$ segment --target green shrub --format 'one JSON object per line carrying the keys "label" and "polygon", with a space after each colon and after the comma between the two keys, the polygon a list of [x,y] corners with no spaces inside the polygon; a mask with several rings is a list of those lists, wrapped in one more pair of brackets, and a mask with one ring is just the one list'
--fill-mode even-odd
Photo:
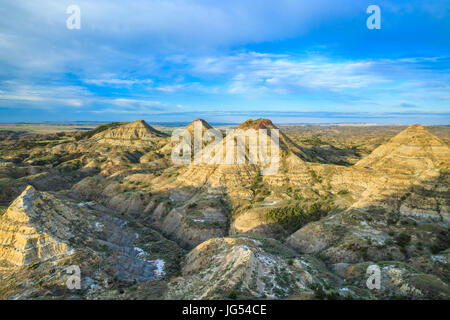
{"label": "green shrub", "polygon": [[111,128],[115,128],[123,125],[127,123],[125,122],[114,122],[112,123],[111,123],[100,125],[93,129],[82,133],[76,136],[76,140],[80,141],[78,140],[88,139],[95,135],[96,134]]}
{"label": "green shrub", "polygon": [[197,207],[197,203],[193,202],[195,203],[192,203],[188,205],[188,209],[191,209]]}
{"label": "green shrub", "polygon": [[322,300],[324,300],[326,298],[326,294],[322,286],[320,285],[319,285],[315,288],[314,293],[316,298]]}
{"label": "green shrub", "polygon": [[432,254],[438,254],[441,250],[441,248],[437,245],[433,244],[429,246],[429,248]]}
{"label": "green shrub", "polygon": [[339,293],[335,290],[331,289],[330,288],[328,294],[321,285],[319,285],[314,288],[314,290],[315,298],[321,300],[338,300],[340,297]]}
{"label": "green shrub", "polygon": [[294,232],[299,229],[303,226],[312,221],[316,221],[327,215],[331,208],[329,204],[315,202],[311,204],[306,208],[292,207],[274,208],[264,214],[264,218],[268,221],[275,222],[279,224],[286,230],[289,232]]}
{"label": "green shrub", "polygon": [[310,170],[309,172],[313,181],[313,183],[322,183],[322,179],[320,175],[319,177],[314,170]]}
{"label": "green shrub", "polygon": [[233,300],[237,299],[237,293],[234,291],[232,291],[228,296],[228,298]]}
{"label": "green shrub", "polygon": [[410,240],[411,240],[411,236],[410,235],[403,232],[396,236],[395,239],[396,243],[401,247],[403,247],[409,244]]}

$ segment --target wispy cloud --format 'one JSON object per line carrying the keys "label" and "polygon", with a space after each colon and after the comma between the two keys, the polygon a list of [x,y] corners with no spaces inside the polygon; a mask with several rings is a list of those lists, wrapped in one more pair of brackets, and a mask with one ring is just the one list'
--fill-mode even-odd
{"label": "wispy cloud", "polygon": [[135,99],[120,98],[116,99],[108,100],[108,101],[113,104],[121,107],[132,108],[142,107],[151,108],[161,108],[164,104],[158,101],[152,101],[140,99]]}
{"label": "wispy cloud", "polygon": [[222,77],[228,93],[246,95],[276,94],[283,95],[319,95],[323,98],[332,100],[340,96],[345,101],[383,101],[388,97],[400,99],[415,96],[415,99],[448,99],[450,90],[450,65],[448,57],[417,57],[393,59],[380,58],[376,59],[335,59],[317,55],[262,54],[254,52],[225,56],[210,56],[193,58],[190,62],[192,74],[207,77],[211,75]]}
{"label": "wispy cloud", "polygon": [[410,109],[415,109],[419,107],[415,104],[406,102],[403,102],[399,104],[400,109],[401,108]]}
{"label": "wispy cloud", "polygon": [[[450,32],[450,8],[445,2],[433,0],[425,2],[417,0],[382,1],[383,29],[371,32],[365,26],[366,2],[321,0],[311,2],[284,0],[277,1],[263,0],[248,1],[232,0],[218,2],[199,0],[136,0],[128,3],[118,0],[76,0],[82,11],[82,30],[67,30],[66,25],[66,7],[73,2],[48,0],[36,1],[16,0],[0,3],[0,109],[0,117],[14,118],[10,110],[21,108],[38,117],[45,108],[51,116],[59,110],[64,115],[69,107],[81,117],[91,118],[94,111],[103,118],[110,114],[130,115],[180,111],[198,112],[208,110],[216,112],[249,110],[272,111],[371,111],[375,109],[380,112],[442,112],[448,110],[450,98],[450,38],[444,36]],[[420,33],[416,22],[420,20]]]}
{"label": "wispy cloud", "polygon": [[0,92],[0,100],[3,100],[3,105],[23,103],[26,102],[31,103],[30,106],[41,108],[48,108],[52,106],[66,106],[79,107],[83,106],[83,100],[92,97],[91,93],[86,88],[77,86],[44,85],[38,85],[22,84],[21,82],[13,81],[4,81],[1,86],[5,89]]}
{"label": "wispy cloud", "polygon": [[125,86],[127,87],[137,85],[149,85],[153,83],[153,80],[149,79],[128,79],[108,78],[104,78],[102,79],[84,79],[83,82],[87,84],[90,84],[98,86],[109,86],[120,87]]}

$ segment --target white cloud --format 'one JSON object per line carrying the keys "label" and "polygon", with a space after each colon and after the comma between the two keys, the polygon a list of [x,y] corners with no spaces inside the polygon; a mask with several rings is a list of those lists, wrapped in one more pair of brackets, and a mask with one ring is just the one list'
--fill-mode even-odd
{"label": "white cloud", "polygon": [[118,98],[116,99],[102,99],[98,102],[101,102],[105,105],[110,105],[115,107],[109,107],[97,110],[92,110],[93,113],[102,114],[106,113],[123,114],[141,114],[152,113],[156,111],[166,110],[166,106],[163,102],[140,99]]}
{"label": "white cloud", "polygon": [[144,64],[145,58],[159,54],[163,55],[208,50],[214,50],[242,44],[283,39],[302,34],[327,17],[336,17],[347,14],[351,6],[341,4],[330,10],[330,0],[317,0],[312,3],[304,1],[281,0],[276,2],[269,0],[260,0],[250,1],[230,0],[221,2],[198,0],[136,0],[125,3],[121,0],[77,0],[76,4],[81,8],[81,30],[67,30],[66,25],[66,7],[74,2],[67,0],[60,1],[48,0],[35,1],[21,0],[3,1],[1,6],[0,33],[0,59],[2,66],[0,77],[18,73],[33,76],[37,73],[53,73],[81,70],[86,79],[96,80],[99,73],[122,66],[139,66],[138,72],[148,72],[147,68],[151,68],[151,61]]}
{"label": "white cloud", "polygon": [[364,88],[371,85],[389,82],[388,78],[374,72],[375,61],[331,61],[318,57],[300,57],[285,55],[266,55],[252,52],[228,56],[199,58],[192,60],[193,72],[200,74],[230,75],[228,92],[235,94],[255,92],[273,92],[283,94],[303,92],[310,90],[319,90],[340,91],[348,89]]}
{"label": "white cloud", "polygon": [[114,99],[108,100],[109,102],[118,106],[129,107],[130,107],[134,108],[136,105],[148,107],[158,107],[162,106],[162,103],[158,101],[151,101],[143,99],[138,99],[120,98],[116,98],[118,99]]}
{"label": "white cloud", "polygon": [[[265,43],[296,37],[301,42],[300,36],[315,28],[320,34],[331,29],[337,20],[347,23],[357,16],[364,15],[364,11],[348,0],[337,3],[330,0],[301,1],[285,0],[224,1],[188,0],[136,0],[125,3],[121,0],[77,0],[82,16],[81,30],[66,30],[66,8],[72,1],[43,0],[39,1],[16,0],[2,2],[0,9],[0,84],[2,104],[19,104],[36,106],[59,105],[78,107],[105,104],[127,112],[133,109],[152,110],[166,107],[161,101],[170,101],[172,94],[191,94],[189,104],[219,103],[210,98],[227,98],[231,104],[244,96],[256,99],[241,100],[234,105],[263,101],[268,96],[297,98],[307,94],[311,98],[334,99],[338,96],[353,99],[382,102],[386,99],[415,102],[421,106],[426,104],[419,99],[450,100],[449,73],[440,57],[408,57],[400,59],[336,60],[314,56],[231,51],[246,45],[262,43],[259,48],[271,50]],[[119,96],[125,92],[123,99],[105,98],[101,95]],[[1,79],[17,79],[13,85]],[[414,1],[410,8],[415,8],[420,1]],[[335,53],[331,49],[325,53],[331,56]],[[436,64],[434,69],[422,66]],[[399,52],[386,52],[389,57]],[[362,38],[358,34],[353,43]],[[166,104],[175,108],[173,101]],[[433,7],[442,8],[433,2]],[[324,24],[324,29],[315,27]],[[350,34],[344,39],[352,39]]]}
{"label": "white cloud", "polygon": [[186,86],[183,84],[175,84],[173,85],[167,85],[161,86],[156,88],[156,90],[167,93],[173,93],[180,90],[185,88]]}
{"label": "white cloud", "polygon": [[74,86],[36,85],[23,84],[17,81],[3,81],[1,84],[4,90],[0,91],[0,100],[14,104],[22,102],[28,102],[37,107],[49,108],[52,105],[78,107],[83,106],[83,100],[92,97],[91,93],[82,87]]}
{"label": "white cloud", "polygon": [[178,92],[197,93],[206,93],[213,94],[219,92],[219,87],[214,85],[204,85],[198,82],[184,82],[180,83],[177,79],[174,84],[167,84],[159,86],[155,88],[157,91],[169,94]]}
{"label": "white cloud", "polygon": [[25,101],[44,101],[45,99],[41,97],[36,96],[24,95],[5,94],[0,94],[0,99],[3,100]]}
{"label": "white cloud", "polygon": [[86,79],[82,81],[88,84],[92,84],[98,86],[109,86],[120,87],[125,86],[127,87],[135,85],[148,85],[153,83],[153,80],[149,79],[129,79],[109,78],[105,78],[101,79]]}

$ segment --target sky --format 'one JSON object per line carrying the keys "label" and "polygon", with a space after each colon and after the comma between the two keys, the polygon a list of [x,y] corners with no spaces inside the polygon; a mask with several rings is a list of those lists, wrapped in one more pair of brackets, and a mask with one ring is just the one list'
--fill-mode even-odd
{"label": "sky", "polygon": [[[250,118],[267,117],[278,123],[331,123],[450,124],[450,0],[439,1],[319,0],[312,1],[292,0],[213,0],[95,0],[0,0],[0,123],[57,121],[130,121],[143,118],[149,122],[186,122],[201,117],[212,123],[238,123]],[[365,22],[372,15],[366,12],[369,5],[380,6],[381,29],[369,29]],[[80,29],[67,29],[67,21],[70,16],[66,11],[71,4],[80,7]]]}

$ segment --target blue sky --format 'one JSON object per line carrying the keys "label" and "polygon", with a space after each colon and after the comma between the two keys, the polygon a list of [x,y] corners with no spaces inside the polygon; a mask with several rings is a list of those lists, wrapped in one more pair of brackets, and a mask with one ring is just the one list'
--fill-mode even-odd
{"label": "blue sky", "polygon": [[[123,121],[144,119],[150,122],[187,121],[200,117],[212,122],[240,122],[251,117],[269,117],[279,123],[349,122],[450,124],[450,1],[362,1],[236,0],[218,1],[206,0],[188,1],[180,0],[152,1],[85,0],[55,1],[0,0],[0,122],[63,121]],[[66,29],[66,8],[73,3],[81,8],[81,30]],[[381,7],[381,30],[368,30],[366,9],[371,3]]]}

